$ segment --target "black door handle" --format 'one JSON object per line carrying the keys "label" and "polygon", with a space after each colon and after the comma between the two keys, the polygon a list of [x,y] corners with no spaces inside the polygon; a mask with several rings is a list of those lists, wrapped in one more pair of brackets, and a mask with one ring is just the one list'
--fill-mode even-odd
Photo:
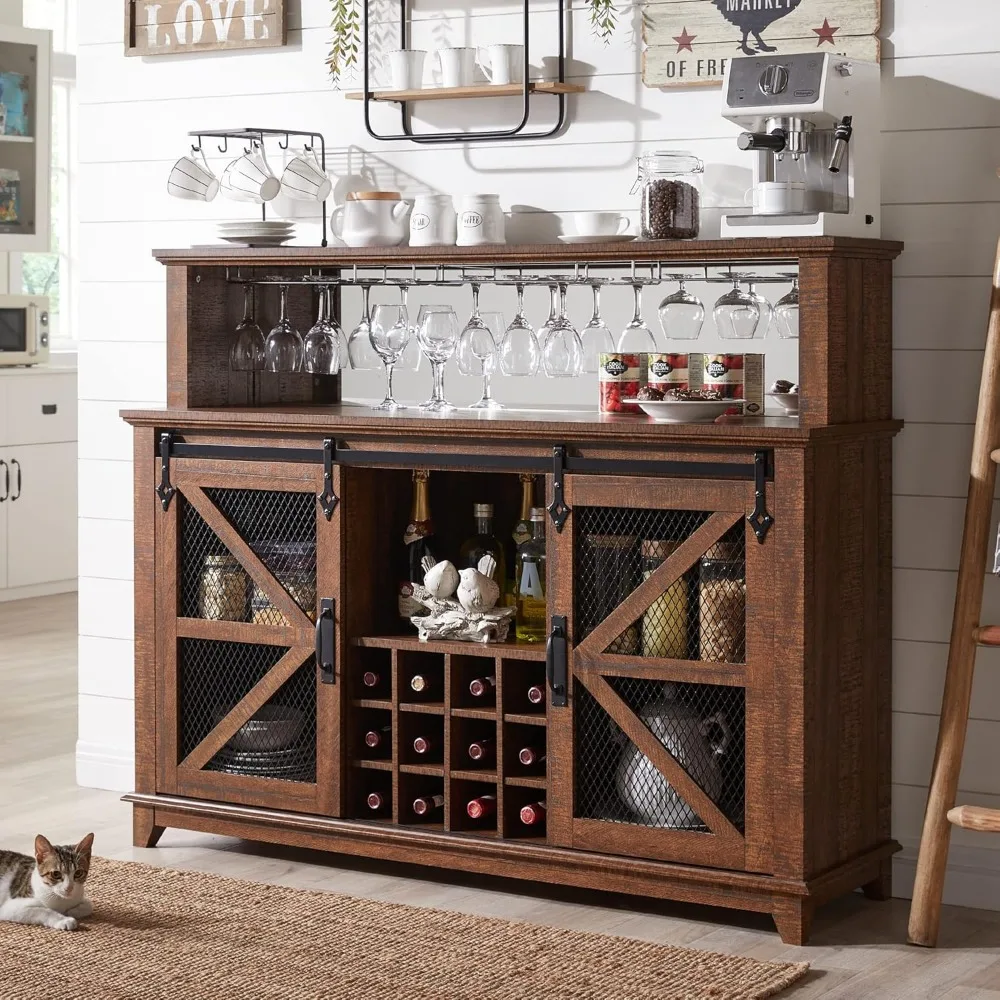
{"label": "black door handle", "polygon": [[555,707],[567,706],[567,687],[568,661],[566,617],[553,615],[551,619],[551,630],[547,641],[546,654],[546,674],[551,693],[551,705]]}
{"label": "black door handle", "polygon": [[[12,502],[17,500],[20,498],[22,490],[22,478],[21,467],[19,463],[16,459],[10,459],[10,465],[16,468],[16,492],[8,497]],[[8,495],[9,493],[9,472],[8,474]]]}
{"label": "black door handle", "polygon": [[3,494],[0,498],[0,504],[9,498],[10,490],[10,470],[7,462],[3,460],[0,460],[0,467],[2,467],[4,479],[4,489]]}
{"label": "black door handle", "polygon": [[335,624],[334,603],[333,599],[323,599],[320,603],[320,610],[317,618],[315,633],[316,637],[315,652],[316,658],[321,674],[321,682],[327,684],[336,684],[335,663]]}

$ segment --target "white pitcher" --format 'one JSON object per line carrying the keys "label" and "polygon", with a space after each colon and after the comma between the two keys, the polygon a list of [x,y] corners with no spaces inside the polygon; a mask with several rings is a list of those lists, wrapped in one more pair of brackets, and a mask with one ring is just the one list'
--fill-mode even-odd
{"label": "white pitcher", "polygon": [[392,247],[401,244],[407,232],[406,220],[409,204],[402,200],[399,192],[385,191],[361,191],[348,193],[345,204],[334,210],[330,219],[334,235],[350,247]]}

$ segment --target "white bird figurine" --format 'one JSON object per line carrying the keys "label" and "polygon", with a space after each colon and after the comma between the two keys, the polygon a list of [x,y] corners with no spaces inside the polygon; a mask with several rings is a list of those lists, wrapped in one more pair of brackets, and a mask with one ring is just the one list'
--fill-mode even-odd
{"label": "white bird figurine", "polygon": [[459,584],[459,574],[452,562],[445,560],[436,563],[432,556],[424,556],[421,563],[425,573],[423,582],[425,587],[432,597],[443,600],[452,597]]}
{"label": "white bird figurine", "polygon": [[487,612],[493,609],[499,600],[500,592],[499,585],[491,578],[497,567],[496,561],[492,555],[486,554],[479,560],[478,569],[469,568],[459,571],[460,581],[456,595],[461,606],[468,612]]}

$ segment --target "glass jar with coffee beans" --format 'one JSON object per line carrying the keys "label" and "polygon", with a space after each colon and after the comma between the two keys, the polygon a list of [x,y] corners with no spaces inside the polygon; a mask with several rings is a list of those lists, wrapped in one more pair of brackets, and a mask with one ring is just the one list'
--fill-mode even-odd
{"label": "glass jar with coffee beans", "polygon": [[704,163],[691,153],[679,151],[658,151],[646,153],[638,159],[638,177],[632,193],[641,188],[640,223],[640,237],[644,239],[696,239],[700,230],[700,200]]}

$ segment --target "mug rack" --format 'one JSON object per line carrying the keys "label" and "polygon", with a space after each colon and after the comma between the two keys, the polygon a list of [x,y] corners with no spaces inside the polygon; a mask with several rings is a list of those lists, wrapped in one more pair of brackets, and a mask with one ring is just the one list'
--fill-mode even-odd
{"label": "mug rack", "polygon": [[[224,140],[218,147],[219,153],[224,155],[228,152],[229,140],[250,142],[251,146],[244,151],[249,152],[255,143],[263,147],[266,139],[277,139],[278,148],[286,152],[290,147],[292,137],[307,139],[304,148],[306,152],[314,152],[318,142],[320,153],[320,164],[323,171],[327,170],[325,137],[320,133],[299,131],[288,129],[246,128],[242,129],[200,130],[189,132],[189,137],[197,140],[192,145],[192,152],[197,153],[202,152],[204,138],[214,138]],[[322,247],[328,247],[327,228],[328,224],[327,201],[322,202]],[[261,204],[262,220],[267,221],[267,202]]]}

